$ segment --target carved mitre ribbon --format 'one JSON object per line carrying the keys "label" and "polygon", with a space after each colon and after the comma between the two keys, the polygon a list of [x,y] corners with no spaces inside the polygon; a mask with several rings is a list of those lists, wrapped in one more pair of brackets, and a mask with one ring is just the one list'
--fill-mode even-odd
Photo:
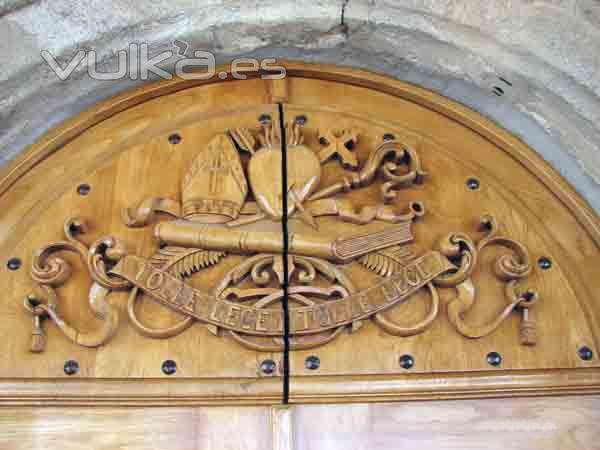
{"label": "carved mitre ribbon", "polygon": [[182,187],[182,214],[185,219],[207,223],[222,223],[237,218],[247,195],[248,188],[238,152],[232,140],[227,134],[222,133],[215,136],[198,155],[183,180]]}

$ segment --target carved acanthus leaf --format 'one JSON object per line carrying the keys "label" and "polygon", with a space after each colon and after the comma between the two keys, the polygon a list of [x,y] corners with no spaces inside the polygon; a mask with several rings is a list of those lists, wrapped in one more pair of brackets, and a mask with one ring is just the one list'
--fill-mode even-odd
{"label": "carved acanthus leaf", "polygon": [[151,264],[158,268],[168,268],[168,271],[178,277],[185,278],[202,269],[217,264],[226,254],[225,252],[204,250],[200,249],[192,249],[173,246],[168,246],[161,249],[149,259]]}

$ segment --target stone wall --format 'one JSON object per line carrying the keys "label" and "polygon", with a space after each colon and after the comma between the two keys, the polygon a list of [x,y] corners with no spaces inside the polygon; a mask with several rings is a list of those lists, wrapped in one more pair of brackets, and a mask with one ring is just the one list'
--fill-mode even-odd
{"label": "stone wall", "polygon": [[[57,78],[39,54],[46,49],[66,63],[79,49],[94,49],[102,59],[106,72],[116,68],[117,52],[133,42],[147,42],[155,53],[173,47],[173,39],[183,39],[194,49],[214,52],[218,62],[226,62],[239,55],[285,58],[358,67],[380,72],[426,87],[473,108],[519,136],[558,169],[600,213],[600,0],[298,0],[108,0],[104,1],[64,0],[44,1],[0,0],[0,164],[6,163],[49,128],[106,97],[132,87],[142,81],[97,81],[90,78],[84,64],[65,82]],[[169,71],[176,58],[161,63]]]}

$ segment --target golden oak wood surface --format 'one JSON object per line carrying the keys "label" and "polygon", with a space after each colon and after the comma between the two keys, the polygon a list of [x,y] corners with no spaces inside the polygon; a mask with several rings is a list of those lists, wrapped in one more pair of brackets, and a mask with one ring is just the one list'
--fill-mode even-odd
{"label": "golden oak wood surface", "polygon": [[563,450],[600,448],[597,423],[600,418],[600,397],[529,398],[414,402],[390,404],[314,405],[295,406],[284,410],[265,407],[111,408],[107,407],[87,408],[70,407],[66,408],[0,408],[0,447],[7,450],[77,449],[90,448],[101,450],[125,449],[140,450],[169,448],[175,450],[244,449],[386,449],[398,448],[447,449],[492,449]]}
{"label": "golden oak wood surface", "polygon": [[125,449],[129,450],[170,449],[175,450],[226,449],[261,450],[273,448],[269,407],[171,408],[75,408],[37,408],[0,409],[0,447],[5,450],[22,450],[47,449],[76,450],[83,449],[106,450]]}
{"label": "golden oak wood surface", "polygon": [[[476,229],[480,213],[492,213],[504,224],[506,234],[524,243],[535,259],[547,255],[556,263],[548,272],[535,267],[530,283],[539,291],[541,299],[535,311],[538,322],[538,344],[533,347],[518,346],[518,316],[514,316],[503,325],[505,332],[495,333],[477,340],[470,340],[451,332],[447,321],[437,321],[428,332],[412,337],[390,339],[368,323],[355,335],[343,335],[330,345],[317,350],[294,352],[292,356],[292,372],[298,375],[317,375],[304,367],[305,357],[316,353],[322,361],[318,375],[368,373],[374,366],[385,372],[401,373],[397,359],[402,353],[415,356],[415,365],[410,372],[490,369],[485,357],[491,350],[503,354],[502,369],[578,367],[589,367],[596,364],[582,361],[574,350],[595,341],[594,328],[597,297],[593,292],[594,280],[582,277],[576,267],[583,264],[587,256],[598,255],[598,248],[581,228],[574,232],[577,222],[548,189],[535,189],[533,177],[527,169],[479,135],[466,132],[462,125],[406,101],[359,87],[293,77],[290,81],[290,95],[284,109],[286,116],[307,115],[306,135],[313,138],[312,146],[319,148],[317,127],[362,128],[355,153],[364,159],[368,150],[385,133],[393,133],[400,141],[412,144],[418,149],[422,164],[428,173],[423,184],[399,192],[398,208],[410,201],[423,200],[428,213],[414,225],[417,247],[423,243],[422,252],[449,228],[469,233]],[[472,323],[482,323],[490,320],[502,306],[501,287],[485,267],[494,261],[484,253],[481,269],[476,270],[474,280],[482,295],[466,318]],[[391,310],[390,314],[405,324],[427,314],[426,291],[418,298]],[[339,162],[331,161],[325,165],[324,179],[338,177],[341,170]],[[376,202],[377,191],[354,197],[358,205]],[[481,182],[478,190],[470,191],[465,183],[471,177]],[[357,273],[352,278],[361,287],[373,282]],[[354,338],[361,335],[369,345],[357,348]],[[306,229],[305,225],[292,220],[291,230]],[[322,229],[329,226],[339,232],[342,225],[324,223]],[[562,302],[563,298],[571,298],[572,302]]]}
{"label": "golden oak wood surface", "polygon": [[[288,129],[288,167],[290,227],[300,259],[317,255],[327,261],[325,273],[336,273],[342,297],[380,283],[381,278],[356,259],[343,259],[330,244],[337,238],[368,237],[346,246],[353,258],[382,241],[367,238],[394,228],[386,220],[409,212],[414,243],[407,247],[415,257],[430,251],[446,233],[460,232],[481,240],[480,216],[492,213],[504,234],[529,250],[532,273],[519,283],[538,292],[540,301],[530,310],[536,321],[536,345],[521,345],[521,311],[509,312],[496,330],[476,340],[464,337],[494,320],[506,305],[505,284],[492,273],[494,259],[504,253],[495,248],[482,250],[472,276],[476,296],[472,308],[450,320],[449,306],[459,291],[440,287],[437,319],[400,337],[385,331],[415,327],[432,310],[430,295],[426,287],[382,314],[381,322],[395,322],[397,327],[378,326],[373,319],[353,320],[351,327],[317,327],[316,341],[300,337],[291,355],[291,400],[301,402],[391,400],[395,399],[598,392],[598,326],[600,318],[597,290],[598,222],[586,205],[535,153],[481,117],[428,92],[375,75],[346,70],[289,64],[289,75],[285,82],[258,79],[201,84],[168,82],[143,88],[107,103],[69,123],[37,144],[8,170],[1,182],[0,255],[3,261],[16,256],[24,261],[20,270],[10,272],[4,264],[0,276],[7,293],[1,304],[1,350],[9,364],[1,366],[2,402],[13,404],[139,404],[276,403],[280,398],[281,340],[240,334],[241,327],[228,329],[216,325],[236,316],[206,326],[198,323],[167,339],[150,339],[140,328],[167,329],[185,321],[184,316],[141,294],[134,307],[140,326],[129,322],[128,292],[112,292],[107,300],[121,319],[113,338],[98,348],[84,348],[67,339],[50,320],[43,324],[47,338],[44,352],[29,353],[33,319],[23,307],[23,299],[36,288],[28,272],[34,250],[64,238],[63,221],[72,216],[83,217],[89,228],[80,238],[88,246],[100,236],[118,236],[129,253],[148,258],[159,253],[154,224],[176,227],[163,241],[168,245],[184,245],[201,239],[159,212],[148,219],[152,226],[136,224],[136,208],[147,198],[183,199],[183,215],[206,217],[204,199],[196,195],[224,178],[208,177],[181,184],[202,153],[199,166],[222,163],[211,159],[211,141],[229,160],[237,151],[224,133],[229,131],[240,150],[240,166],[229,166],[251,180],[245,188],[234,174],[222,184],[236,207],[224,209],[221,197],[208,199],[218,207],[215,222],[244,220],[242,237],[224,230],[210,234],[214,246],[201,245],[212,251],[255,250],[278,254],[281,210],[280,135],[262,135],[259,116],[269,114],[274,128],[279,121],[276,100],[284,102],[283,110]],[[321,193],[348,174],[366,174],[371,156],[390,133],[398,146],[414,149],[424,173],[422,181],[393,186],[397,194],[385,208],[380,205],[385,182],[378,176],[361,178],[361,187],[344,194],[346,203]],[[58,288],[60,317],[80,330],[96,330],[101,324],[86,303],[91,281],[83,265],[75,257],[65,256],[75,269],[70,279]],[[188,278],[193,288],[210,289],[248,256],[234,253]],[[160,367],[164,360],[177,361],[177,373],[167,378]],[[76,360],[81,370],[70,378],[62,370],[66,360]],[[323,276],[314,282],[314,295],[330,292]],[[489,352],[500,352],[503,364],[493,368],[486,359]],[[415,364],[408,371],[399,365],[400,355],[412,355]],[[268,358],[278,366],[272,374],[261,372],[261,363]],[[244,188],[253,190],[247,197],[258,205],[248,209],[241,205]],[[585,345],[595,353],[591,360],[582,360],[577,351]],[[536,263],[541,256],[550,258],[553,267],[543,271]],[[305,367],[307,356],[319,356],[318,370]],[[249,129],[256,147],[247,149],[250,136],[241,129]],[[278,259],[272,257],[274,272],[281,277]],[[77,191],[83,183],[91,188],[85,196]],[[132,211],[131,222],[122,218],[127,207]],[[468,189],[469,180],[477,181],[477,189]],[[414,208],[422,203],[426,214]],[[457,333],[456,322],[465,329]]]}
{"label": "golden oak wood surface", "polygon": [[[70,184],[62,187],[60,176],[52,190],[39,186],[48,196],[42,201],[28,203],[28,197],[21,196],[18,208],[31,208],[21,219],[19,227],[32,225],[29,237],[20,244],[32,249],[48,240],[48,234],[55,240],[60,238],[62,225],[58,225],[66,216],[75,215],[90,219],[90,231],[85,237],[91,241],[106,233],[106,227],[120,229],[117,233],[125,239],[136,253],[149,256],[155,251],[151,229],[130,229],[123,224],[120,217],[123,206],[138,203],[147,195],[168,196],[179,191],[181,175],[185,170],[183,163],[193,159],[197,147],[195,143],[210,139],[215,132],[232,125],[232,116],[226,109],[219,113],[206,99],[235,97],[229,85],[211,86],[219,91],[209,94],[200,91],[197,96],[186,93],[176,104],[179,108],[172,111],[182,118],[172,117],[168,129],[161,130],[159,124],[164,122],[164,99],[153,100],[153,106],[146,104],[143,112],[128,110],[125,117],[102,123],[82,140],[72,142],[61,151],[68,169],[63,166],[56,167],[56,171],[67,171]],[[209,377],[233,375],[255,377],[260,359],[274,356],[246,352],[238,347],[234,350],[221,339],[203,344],[197,340],[203,337],[213,340],[201,326],[195,330],[196,337],[188,335],[170,340],[147,340],[133,331],[120,334],[114,346],[97,349],[88,349],[59,345],[43,354],[34,355],[27,369],[29,356],[21,354],[19,346],[26,345],[27,335],[14,336],[8,328],[4,328],[5,334],[21,341],[12,348],[23,358],[19,376],[32,377],[39,376],[42,369],[61,374],[65,359],[76,359],[80,363],[82,376],[119,378],[131,376],[144,377],[162,376],[161,362],[168,358],[178,362],[179,370],[175,376],[202,376]],[[66,321],[83,323],[82,327],[94,327],[94,316],[84,307],[86,294],[81,289],[86,283],[85,272],[74,272],[74,281],[66,284],[61,295],[75,300],[72,304],[60,306]],[[173,324],[180,318],[151,301],[140,301],[142,320],[149,316],[157,326]],[[119,146],[112,144],[122,123],[129,125],[121,131],[145,136],[156,135],[143,145],[136,145],[124,152],[119,152]],[[255,122],[258,115],[266,111],[276,114],[274,107],[266,105],[238,111],[248,121]],[[201,117],[210,111],[211,119],[187,129],[182,121]],[[22,270],[20,279],[12,279],[17,291],[27,288],[27,270]],[[178,146],[168,143],[168,137],[175,129],[183,136],[183,142]],[[91,186],[91,192],[83,198],[75,190],[80,182]],[[127,296],[116,292],[113,304],[125,309]],[[229,362],[217,369],[212,361],[215,354]],[[261,89],[251,89],[255,96],[255,102],[258,106],[263,99]],[[24,266],[28,266],[31,250],[22,249]],[[77,154],[83,166],[74,168],[73,156],[62,152]],[[151,345],[148,352],[131,352],[130,349],[141,348],[147,344]],[[200,275],[216,281],[218,274],[208,272]],[[49,328],[48,344],[56,341]],[[43,177],[51,177],[56,173],[49,169]],[[61,188],[65,191],[57,201],[55,197]],[[129,354],[131,359],[123,361],[122,354]],[[39,195],[40,191],[34,191],[31,195]],[[109,147],[111,155],[104,153]],[[219,349],[219,342],[226,344]],[[98,142],[99,136],[107,136]]]}
{"label": "golden oak wood surface", "polygon": [[599,434],[596,424],[600,413],[598,397],[535,398],[419,402],[397,404],[309,405],[297,407],[294,413],[295,448],[304,450],[323,449],[402,449],[406,448],[435,449],[553,449],[600,449]]}

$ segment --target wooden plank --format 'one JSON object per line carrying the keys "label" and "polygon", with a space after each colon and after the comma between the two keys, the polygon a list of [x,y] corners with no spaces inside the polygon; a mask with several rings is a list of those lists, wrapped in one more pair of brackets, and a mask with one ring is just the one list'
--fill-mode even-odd
{"label": "wooden plank", "polygon": [[72,450],[86,448],[101,450],[126,449],[131,450],[168,449],[177,450],[241,449],[248,450],[261,450],[272,448],[272,438],[269,426],[269,407],[176,408],[170,407],[153,409],[143,408],[86,408],[70,407],[66,408],[36,408],[0,409],[0,447],[5,450]]}
{"label": "wooden plank", "polygon": [[294,423],[297,448],[308,450],[327,448],[332,450],[352,448],[357,450],[368,449],[413,448],[442,450],[451,449],[529,450],[600,449],[599,434],[596,424],[600,418],[600,397],[589,397],[535,398],[404,403],[398,404],[309,405],[296,407],[294,414]]}

